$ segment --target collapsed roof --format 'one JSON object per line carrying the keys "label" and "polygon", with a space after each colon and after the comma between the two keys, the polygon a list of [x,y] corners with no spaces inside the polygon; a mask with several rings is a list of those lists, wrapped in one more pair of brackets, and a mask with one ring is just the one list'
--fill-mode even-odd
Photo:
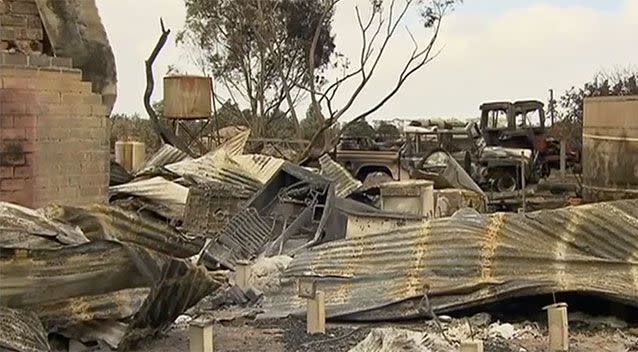
{"label": "collapsed roof", "polygon": [[287,279],[279,293],[266,297],[263,308],[265,317],[281,317],[305,312],[305,304],[295,293],[295,282],[300,279],[317,281],[317,289],[325,292],[327,318],[350,320],[387,320],[425,317],[429,315],[423,299],[426,293],[435,312],[450,312],[513,297],[573,291],[595,294],[638,307],[638,199],[535,212],[526,214],[504,213],[481,215],[471,211],[461,211],[452,217],[423,222],[419,225],[352,239],[339,240],[318,246],[296,256],[284,275]]}

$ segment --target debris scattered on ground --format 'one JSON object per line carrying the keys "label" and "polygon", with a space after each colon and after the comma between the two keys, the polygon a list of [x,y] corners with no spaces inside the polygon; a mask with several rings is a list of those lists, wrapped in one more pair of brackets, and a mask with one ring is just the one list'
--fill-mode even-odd
{"label": "debris scattered on ground", "polygon": [[450,351],[455,349],[445,342],[441,337],[434,334],[395,328],[385,328],[381,329],[373,329],[367,337],[360,343],[348,352],[393,352],[397,351],[414,352],[427,352]]}
{"label": "debris scattered on ground", "polygon": [[[111,204],[76,207],[52,205],[36,210],[0,202],[0,291],[0,322],[15,339],[0,333],[0,346],[21,351],[45,350],[66,344],[125,350],[182,351],[188,340],[185,333],[191,321],[200,317],[212,318],[226,351],[254,350],[383,352],[388,351],[448,351],[457,349],[463,340],[482,339],[488,351],[539,351],[545,348],[546,327],[537,321],[511,322],[486,312],[455,318],[458,313],[515,298],[566,293],[593,294],[631,309],[638,308],[638,289],[635,276],[638,248],[638,200],[623,200],[521,214],[511,213],[481,214],[483,207],[459,208],[453,216],[434,219],[401,212],[389,212],[379,208],[379,187],[366,187],[325,154],[320,160],[321,170],[314,171],[271,156],[242,154],[249,131],[241,131],[213,151],[195,159],[170,146],[162,147],[136,175],[116,175],[118,185],[111,188]],[[617,316],[595,316],[575,311],[570,313],[575,351],[602,341],[631,350],[638,342],[634,325]],[[296,294],[298,279],[313,280],[326,297],[327,334],[308,336],[303,319],[307,302]],[[450,161],[448,174],[433,176],[442,185],[476,189],[475,183],[450,181],[463,170]],[[241,288],[233,282],[237,265],[249,261],[248,286]],[[241,344],[232,336],[256,339]],[[155,341],[171,341],[160,347]],[[429,320],[436,313],[437,323]]]}

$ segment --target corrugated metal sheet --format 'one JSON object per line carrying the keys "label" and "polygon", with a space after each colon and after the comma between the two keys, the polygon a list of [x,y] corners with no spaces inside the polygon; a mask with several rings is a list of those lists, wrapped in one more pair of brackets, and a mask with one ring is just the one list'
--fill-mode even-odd
{"label": "corrugated metal sheet", "polygon": [[0,306],[0,349],[3,350],[25,352],[46,352],[51,350],[48,342],[47,333],[37,315],[30,311],[12,309]]}
{"label": "corrugated metal sheet", "polygon": [[42,209],[49,219],[78,226],[89,240],[110,240],[139,245],[161,253],[180,258],[186,258],[197,254],[205,243],[202,237],[190,237],[182,234],[165,222],[154,219],[135,212],[126,211],[117,207],[100,205],[94,205],[86,208],[51,206]]}
{"label": "corrugated metal sheet", "polygon": [[321,174],[332,181],[335,185],[335,193],[337,197],[344,198],[361,187],[362,183],[354,178],[348,171],[339,164],[330,158],[328,154],[324,154],[318,159],[321,166]]}
{"label": "corrugated metal sheet", "polygon": [[120,164],[113,160],[111,160],[110,163],[109,186],[113,186],[123,184],[132,180],[133,176],[125,169]]}
{"label": "corrugated metal sheet", "polygon": [[555,292],[578,291],[593,293],[638,307],[638,200],[595,204],[523,214],[503,213],[484,215],[464,209],[452,217],[425,222],[421,225],[358,238],[331,242],[314,248],[295,257],[285,274],[288,280],[279,294],[265,298],[264,307],[267,316],[283,316],[293,313],[300,314],[305,311],[305,302],[295,296],[294,283],[297,278],[316,278],[319,289],[326,292],[327,317],[357,320],[384,320],[428,316],[421,304],[426,289],[434,311],[445,312],[479,305],[506,298]]}
{"label": "corrugated metal sheet", "polygon": [[176,163],[185,160],[190,160],[191,158],[185,153],[177,148],[172,146],[168,144],[163,144],[161,148],[147,160],[143,169],[155,167],[162,167],[166,165]]}
{"label": "corrugated metal sheet", "polygon": [[235,161],[250,175],[263,184],[269,181],[281,168],[285,161],[285,160],[269,156],[257,154],[249,154],[245,155],[239,155],[232,158]]}
{"label": "corrugated metal sheet", "polygon": [[235,156],[242,155],[246,144],[251,133],[251,129],[247,129],[240,132],[226,141],[220,145],[217,149],[223,149],[231,156]]}
{"label": "corrugated metal sheet", "polygon": [[261,217],[255,208],[246,208],[233,217],[207,249],[204,258],[208,266],[218,263],[233,270],[238,260],[244,260],[253,258],[266,244],[272,237],[273,224]]}
{"label": "corrugated metal sheet", "polygon": [[261,187],[262,183],[247,171],[236,161],[232,159],[224,149],[218,149],[199,158],[180,162],[166,166],[167,169],[183,177],[192,175],[201,180],[208,182],[216,182],[244,188],[255,191]]}
{"label": "corrugated metal sheet", "polygon": [[[174,258],[139,246],[109,241],[95,241],[90,243],[53,250],[5,249],[0,250],[0,292],[0,305],[11,308],[32,310],[47,322],[47,330],[58,332],[65,336],[87,340],[99,336],[112,347],[124,349],[139,339],[153,335],[170,326],[177,316],[219,287],[221,283],[203,268],[195,266],[188,261]],[[68,314],[70,308],[65,302],[76,302],[74,314]],[[143,298],[139,295],[148,292]]]}
{"label": "corrugated metal sheet", "polygon": [[10,203],[0,202],[0,246],[7,248],[58,248],[64,245],[85,243],[90,241],[80,230],[75,227],[55,222],[50,220],[40,212],[34,210]]}
{"label": "corrugated metal sheet", "polygon": [[182,219],[184,215],[186,203],[189,191],[187,187],[182,186],[174,182],[168,181],[161,177],[156,177],[150,179],[132,182],[114,187],[110,187],[109,192],[111,197],[115,197],[123,195],[130,195],[140,197],[149,202],[162,205],[162,209],[166,209],[166,211],[160,211],[163,216],[170,219]]}

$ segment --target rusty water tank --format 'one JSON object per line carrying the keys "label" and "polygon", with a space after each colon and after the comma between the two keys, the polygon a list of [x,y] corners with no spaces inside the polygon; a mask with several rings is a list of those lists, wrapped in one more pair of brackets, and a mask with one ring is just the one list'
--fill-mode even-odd
{"label": "rusty water tank", "polygon": [[168,76],[164,78],[164,117],[172,119],[196,119],[209,118],[211,115],[211,105],[212,81],[210,77],[194,76]]}
{"label": "rusty water tank", "polygon": [[627,198],[638,198],[638,96],[615,96],[613,97],[604,97],[586,98],[584,102],[583,129],[583,196],[585,201],[594,202]]}

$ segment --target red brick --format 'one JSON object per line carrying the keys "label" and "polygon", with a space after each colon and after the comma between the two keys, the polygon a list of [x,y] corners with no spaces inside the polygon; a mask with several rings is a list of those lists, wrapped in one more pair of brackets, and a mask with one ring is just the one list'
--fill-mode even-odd
{"label": "red brick", "polygon": [[37,120],[35,115],[18,115],[20,116],[15,116],[14,118],[13,125],[14,123],[14,128],[32,128],[36,126],[36,122]]}
{"label": "red brick", "polygon": [[21,115],[25,113],[26,109],[26,104],[22,103],[4,103],[3,101],[2,106],[0,112],[3,115]]}
{"label": "red brick", "polygon": [[3,88],[24,89],[36,89],[37,82],[33,80],[28,78],[18,77],[2,77],[3,84]]}
{"label": "red brick", "polygon": [[25,185],[25,180],[23,179],[17,179],[13,178],[15,179],[4,179],[0,181],[0,190],[5,191],[18,191],[24,189]]}
{"label": "red brick", "polygon": [[27,103],[25,107],[25,113],[28,114],[33,114],[38,115],[47,113],[47,108],[46,104],[39,104],[35,102],[30,102],[32,103]]}
{"label": "red brick", "polygon": [[0,128],[13,128],[13,116],[9,115],[0,115]]}
{"label": "red brick", "polygon": [[13,178],[13,173],[14,167],[8,166],[0,166],[0,178]]}
{"label": "red brick", "polygon": [[26,164],[29,165],[35,165],[35,157],[33,153],[27,153],[26,156]]}
{"label": "red brick", "polygon": [[[33,143],[36,141],[36,137],[37,133],[36,128],[37,121],[34,117],[33,124],[33,126],[25,126],[25,137],[28,142]],[[34,151],[34,147],[31,147],[27,150],[26,146],[24,151],[30,151],[30,152]]]}
{"label": "red brick", "polygon": [[26,139],[25,133],[25,129],[23,128],[9,128],[5,129],[3,128],[0,132],[0,136],[3,140],[12,139],[14,140],[19,139]]}
{"label": "red brick", "polygon": [[36,99],[38,103],[43,104],[59,104],[61,101],[61,94],[58,92],[39,92]]}
{"label": "red brick", "polygon": [[23,178],[27,179],[33,176],[33,169],[29,166],[19,166],[14,168],[14,177],[17,178]]}
{"label": "red brick", "polygon": [[36,151],[36,145],[35,141],[27,141],[22,143],[22,147],[24,152],[30,154]]}

